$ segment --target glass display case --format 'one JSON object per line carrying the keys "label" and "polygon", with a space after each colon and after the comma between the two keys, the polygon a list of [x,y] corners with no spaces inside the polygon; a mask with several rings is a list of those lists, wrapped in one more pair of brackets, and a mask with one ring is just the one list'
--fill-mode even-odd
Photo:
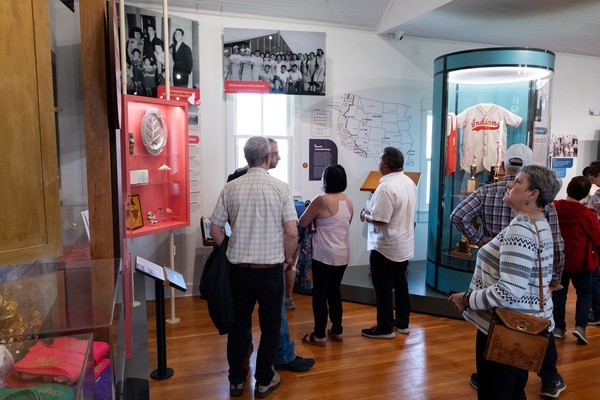
{"label": "glass display case", "polygon": [[[92,334],[82,334],[50,339],[41,339],[18,341],[0,345],[0,399],[25,399],[90,400],[95,399],[95,393],[94,350]],[[107,348],[104,354],[108,354]],[[98,357],[102,356],[98,351]]]}
{"label": "glass display case", "polygon": [[187,226],[190,224],[190,216],[188,138],[188,107],[186,101],[175,101],[128,95],[123,95],[123,103],[122,152],[122,162],[126,237],[132,238]]}
{"label": "glass display case", "polygon": [[[89,260],[42,262],[33,264],[8,266],[0,269],[0,344],[10,349],[17,349],[21,357],[29,344],[33,345],[37,342],[49,343],[70,341],[71,337],[86,334],[97,358],[90,363],[92,372],[91,387],[82,391],[81,398],[112,399],[119,398],[124,376],[124,354],[123,343],[125,342],[124,315],[121,305],[118,300],[122,295],[121,260]],[[94,392],[91,397],[85,394],[86,390]],[[96,353],[98,348],[103,348],[101,356]],[[130,314],[132,310],[123,310]],[[75,382],[69,382],[70,387]]]}
{"label": "glass display case", "polygon": [[[516,143],[523,143],[533,149],[535,163],[549,167],[551,85],[554,66],[554,53],[544,50],[520,48],[489,48],[452,53],[437,58],[434,63],[434,86],[432,154],[440,154],[432,159],[426,282],[428,286],[442,293],[447,293],[451,290],[462,291],[467,289],[473,272],[478,249],[476,245],[468,241],[451,223],[450,216],[456,206],[482,185],[502,180],[504,173],[502,163],[506,149]],[[471,222],[477,230],[480,221],[475,220]]]}

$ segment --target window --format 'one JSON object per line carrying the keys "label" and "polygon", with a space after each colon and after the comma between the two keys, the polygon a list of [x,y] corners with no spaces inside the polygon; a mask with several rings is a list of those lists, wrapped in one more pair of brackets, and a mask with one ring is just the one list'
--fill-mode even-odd
{"label": "window", "polygon": [[420,169],[422,172],[420,183],[418,187],[419,196],[418,205],[420,212],[424,212],[429,211],[431,187],[431,173],[433,130],[432,99],[422,99],[421,106],[421,138],[425,139],[421,143],[421,155],[423,163]]}
{"label": "window", "polygon": [[432,145],[432,141],[433,127],[432,128],[433,121],[432,110],[427,110],[426,123],[426,154],[425,156],[427,168],[426,169],[426,188],[425,203],[428,210],[429,206],[430,193],[431,171]]}
{"label": "window", "polygon": [[238,94],[233,97],[233,133],[235,146],[235,169],[247,165],[244,155],[243,147],[249,137],[254,136],[267,136],[277,141],[280,159],[277,167],[269,171],[271,175],[289,184],[291,183],[290,167],[292,160],[291,150],[293,133],[293,96],[288,96],[277,94]]}

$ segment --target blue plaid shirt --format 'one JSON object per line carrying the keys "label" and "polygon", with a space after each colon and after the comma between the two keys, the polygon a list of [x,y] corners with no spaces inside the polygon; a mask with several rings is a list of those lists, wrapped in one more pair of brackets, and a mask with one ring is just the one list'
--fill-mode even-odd
{"label": "blue plaid shirt", "polygon": [[[503,199],[506,189],[507,182],[515,179],[515,176],[506,176],[503,181],[492,183],[484,186],[472,193],[453,210],[450,217],[452,222],[462,235],[466,237],[470,243],[481,245],[483,236],[494,237],[510,224],[515,215],[512,209],[504,203]],[[558,217],[555,208],[551,201],[544,209],[545,216],[551,228],[553,239],[553,282],[560,281],[564,263],[564,243],[560,231]],[[481,217],[481,229],[477,230],[470,221],[475,217]]]}

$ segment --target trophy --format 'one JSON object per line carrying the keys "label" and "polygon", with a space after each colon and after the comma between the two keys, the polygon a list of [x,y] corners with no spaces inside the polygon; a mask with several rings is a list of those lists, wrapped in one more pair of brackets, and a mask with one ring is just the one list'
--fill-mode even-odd
{"label": "trophy", "polygon": [[493,165],[492,168],[490,179],[490,183],[495,182],[499,182],[502,178],[501,169],[500,148],[501,148],[500,141],[499,139],[497,142],[496,151],[497,159],[497,163],[494,167]]}
{"label": "trophy", "polygon": [[466,237],[462,236],[459,242],[456,244],[455,249],[450,252],[451,255],[454,256],[467,259],[471,259],[472,255],[472,252],[468,241]]}
{"label": "trophy", "polygon": [[476,154],[473,158],[473,162],[471,166],[470,167],[470,173],[471,175],[467,183],[467,188],[466,193],[470,193],[475,191],[477,187],[477,182],[475,178],[475,174],[477,170],[476,159]]}

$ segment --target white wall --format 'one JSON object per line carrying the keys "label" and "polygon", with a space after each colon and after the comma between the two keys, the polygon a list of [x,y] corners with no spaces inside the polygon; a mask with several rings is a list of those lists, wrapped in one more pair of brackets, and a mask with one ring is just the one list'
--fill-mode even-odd
{"label": "white wall", "polygon": [[[410,101],[432,96],[433,60],[442,54],[485,46],[474,44],[405,37],[402,41],[379,37],[373,32],[276,20],[214,15],[202,15],[195,11],[187,13],[172,10],[171,14],[187,18],[196,18],[199,23],[200,47],[200,85],[201,95],[200,118],[202,153],[203,211],[197,215],[192,215],[193,224],[190,228],[176,232],[176,268],[184,274],[190,285],[197,286],[200,271],[209,249],[203,248],[198,222],[200,215],[210,215],[220,191],[233,167],[227,164],[227,153],[232,151],[231,143],[227,142],[227,115],[222,78],[222,34],[224,28],[239,28],[326,32],[327,80],[327,98],[303,96],[301,103],[302,114],[297,124],[304,148],[310,136],[310,111],[347,92],[358,93],[378,92],[382,97],[397,95],[397,90]],[[552,107],[552,130],[561,133],[575,132],[582,138],[593,138],[595,130],[600,129],[600,117],[589,117],[587,110],[591,107],[600,107],[600,82],[597,73],[600,69],[600,59],[588,57],[557,54]],[[370,194],[358,190],[369,170],[377,169],[375,160],[359,160],[341,147],[338,161],[348,169],[349,186],[347,193],[354,201],[356,210],[362,209]],[[168,261],[167,235],[157,235],[153,238],[135,239],[133,249],[136,255],[145,256],[159,264]],[[352,225],[352,265],[368,264],[364,227],[357,218]],[[422,221],[417,228],[415,259],[426,259],[426,215],[420,214],[418,220]],[[303,199],[309,199],[320,193],[319,183],[307,181],[307,171],[302,171],[300,189]],[[301,163],[308,160],[308,152],[302,148],[299,160],[294,160],[293,168],[301,168]],[[420,170],[422,166],[420,158],[413,170]],[[584,167],[577,166],[578,173]],[[420,110],[414,110],[416,117]]]}

